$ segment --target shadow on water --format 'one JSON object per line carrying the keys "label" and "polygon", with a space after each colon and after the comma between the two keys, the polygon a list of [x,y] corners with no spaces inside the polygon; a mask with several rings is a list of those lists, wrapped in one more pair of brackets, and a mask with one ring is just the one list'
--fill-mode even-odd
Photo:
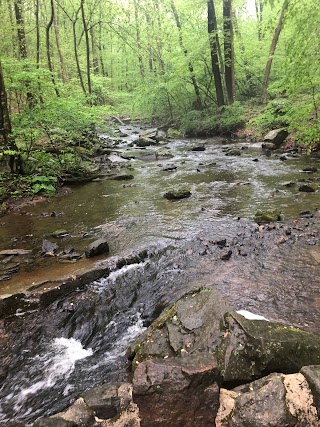
{"label": "shadow on water", "polygon": [[[174,158],[161,161],[149,154],[148,160],[134,159],[128,161],[134,169],[132,181],[121,182],[108,179],[88,184],[59,199],[28,207],[1,220],[0,247],[32,248],[35,254],[39,249],[43,238],[59,228],[71,232],[69,236],[58,241],[59,246],[73,245],[77,251],[83,251],[85,246],[98,235],[108,235],[112,255],[120,256],[125,252],[147,247],[149,255],[145,260],[116,269],[104,277],[53,302],[43,309],[28,313],[18,312],[0,324],[0,336],[3,343],[0,400],[0,425],[8,425],[12,422],[30,423],[40,415],[53,413],[66,407],[82,391],[94,385],[124,378],[128,375],[125,353],[127,346],[139,334],[168,306],[187,291],[202,286],[208,286],[220,290],[233,309],[247,309],[273,320],[289,323],[318,333],[320,314],[319,274],[320,270],[319,231],[319,216],[304,220],[291,220],[290,225],[260,228],[253,224],[252,217],[257,209],[280,209],[286,219],[297,218],[301,210],[315,211],[319,204],[319,192],[304,195],[298,191],[299,179],[306,179],[306,174],[300,172],[306,165],[315,164],[315,160],[300,157],[281,162],[278,157],[264,158],[256,148],[243,149],[238,157],[226,156],[225,149],[217,140],[205,140],[206,150],[202,152],[191,152],[188,147],[196,141],[173,141],[167,144]],[[192,197],[174,203],[162,197],[166,190],[181,185],[190,186]],[[45,263],[59,272],[59,262],[54,258],[41,263],[36,259],[30,269],[45,271]],[[170,172],[161,170],[167,164],[174,164],[177,168]],[[315,172],[313,185],[319,190],[319,174]],[[228,250],[233,254],[227,262],[221,259]],[[291,189],[283,186],[288,180],[296,183]],[[216,244],[221,238],[227,240],[223,246]],[[18,272],[14,280],[20,281]]]}

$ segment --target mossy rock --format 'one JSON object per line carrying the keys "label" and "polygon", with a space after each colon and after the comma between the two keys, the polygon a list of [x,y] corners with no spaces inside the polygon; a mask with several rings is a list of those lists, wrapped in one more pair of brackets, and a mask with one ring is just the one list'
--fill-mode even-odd
{"label": "mossy rock", "polygon": [[190,189],[185,187],[186,188],[182,188],[171,190],[164,194],[164,197],[169,200],[177,200],[187,198],[191,196],[191,192]]}
{"label": "mossy rock", "polygon": [[281,212],[276,210],[272,211],[257,211],[254,216],[254,219],[259,225],[262,224],[279,221],[281,220]]}

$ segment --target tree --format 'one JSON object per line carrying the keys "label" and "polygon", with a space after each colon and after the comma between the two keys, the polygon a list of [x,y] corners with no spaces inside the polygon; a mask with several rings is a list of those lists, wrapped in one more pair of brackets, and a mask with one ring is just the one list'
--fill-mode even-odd
{"label": "tree", "polygon": [[2,154],[7,151],[8,153],[11,172],[14,172],[14,167],[15,159],[19,159],[19,162],[17,162],[17,171],[22,172],[21,158],[18,154],[18,149],[14,140],[11,136],[12,130],[7,100],[7,94],[5,86],[3,71],[1,60],[0,62],[0,149],[2,150]]}
{"label": "tree", "polygon": [[225,76],[226,92],[228,104],[232,104],[234,102],[235,82],[234,59],[234,37],[232,17],[232,0],[223,0],[223,17],[224,39],[224,58]]}
{"label": "tree", "polygon": [[208,30],[210,46],[211,60],[212,73],[214,77],[215,86],[217,103],[218,107],[225,105],[221,75],[220,70],[218,54],[218,50],[219,42],[217,34],[217,22],[215,9],[214,5],[213,0],[207,0],[208,14]]}
{"label": "tree", "polygon": [[275,29],[269,53],[268,59],[266,64],[264,78],[262,86],[261,103],[267,103],[268,93],[267,94],[269,82],[271,69],[271,68],[275,51],[277,46],[278,40],[284,24],[285,19],[285,15],[289,5],[290,0],[284,0],[282,6],[278,23]]}

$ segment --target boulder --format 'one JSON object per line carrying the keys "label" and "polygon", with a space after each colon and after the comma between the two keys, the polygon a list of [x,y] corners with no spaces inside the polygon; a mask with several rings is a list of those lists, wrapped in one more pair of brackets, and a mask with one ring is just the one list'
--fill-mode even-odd
{"label": "boulder", "polygon": [[274,143],[268,142],[264,142],[266,143],[262,143],[262,149],[267,150],[276,150],[277,148],[277,147]]}
{"label": "boulder", "polygon": [[155,359],[147,360],[138,365],[134,373],[133,382],[133,398],[139,407],[141,423],[142,427],[164,427],[171,426],[180,427],[215,426],[215,418],[219,405],[219,388],[216,382],[217,362],[210,354],[195,354],[185,358],[177,357],[162,359]]}
{"label": "boulder", "polygon": [[190,189],[186,188],[178,188],[180,189],[171,190],[164,194],[164,197],[169,200],[177,200],[187,198],[191,196],[191,193]]}
{"label": "boulder", "polygon": [[275,211],[257,211],[254,216],[254,219],[259,225],[262,224],[279,221],[281,220],[281,214],[279,211],[273,210]]}
{"label": "boulder", "polygon": [[99,255],[109,253],[109,247],[108,243],[104,238],[100,238],[93,242],[85,249],[85,253],[88,258],[90,258]]}
{"label": "boulder", "polygon": [[298,374],[286,375],[275,373],[246,385],[239,387],[229,391],[222,389],[220,393],[220,406],[216,421],[216,427],[268,427],[272,426],[283,427],[290,427],[305,426],[314,427],[319,426],[319,422],[316,409],[313,405],[313,398],[310,389],[306,380],[302,374]]}
{"label": "boulder", "polygon": [[300,370],[301,374],[303,374],[306,379],[311,390],[313,395],[314,403],[317,409],[319,415],[320,413],[320,366],[318,365],[312,365],[310,366],[305,366]]}
{"label": "boulder", "polygon": [[129,348],[127,354],[128,358],[134,361],[132,364],[134,369],[141,362],[152,357],[162,358],[161,359],[179,356],[185,356],[199,352],[210,353],[222,343],[224,331],[220,323],[224,323],[224,316],[228,311],[227,305],[221,296],[213,290],[205,289],[201,288],[185,295],[169,308],[164,314],[154,321],[147,331],[140,336]]}
{"label": "boulder", "polygon": [[229,313],[225,318],[225,330],[223,342],[219,347],[213,350],[213,354],[216,354],[221,371],[222,383],[244,383],[274,372],[280,372],[285,374],[298,372],[303,366],[313,364],[320,364],[320,337],[311,333],[289,326],[263,320],[249,320],[237,313]]}
{"label": "boulder", "polygon": [[237,313],[229,312],[222,298],[214,290],[200,289],[186,295],[174,304],[158,319],[149,328],[129,349],[128,356],[133,362],[134,369],[142,362],[147,359],[156,358],[188,357],[197,353],[208,353],[217,357],[220,383],[237,384],[251,381],[273,372],[290,373],[298,372],[304,366],[314,364],[320,364],[320,336],[286,325],[260,320],[251,320]]}
{"label": "boulder", "polygon": [[157,144],[157,142],[149,137],[140,137],[139,139],[135,141],[136,146],[141,148]]}
{"label": "boulder", "polygon": [[284,129],[276,129],[271,131],[263,138],[264,142],[267,142],[272,143],[278,148],[281,146],[287,137],[288,135],[288,131]]}
{"label": "boulder", "polygon": [[58,413],[50,417],[38,419],[33,425],[33,427],[89,427],[93,426],[94,420],[94,413],[87,405],[82,398],[78,398],[65,412]]}

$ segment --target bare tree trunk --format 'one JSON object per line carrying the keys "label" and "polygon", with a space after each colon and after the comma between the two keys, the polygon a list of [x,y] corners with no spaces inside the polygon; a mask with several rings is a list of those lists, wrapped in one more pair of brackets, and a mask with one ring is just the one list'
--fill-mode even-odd
{"label": "bare tree trunk", "polygon": [[85,36],[86,52],[86,62],[87,78],[88,92],[90,96],[92,93],[91,81],[90,60],[90,49],[89,34],[86,19],[85,20],[84,1],[86,0],[81,0],[81,6],[80,4],[81,9],[82,19]]}
{"label": "bare tree trunk", "polygon": [[138,58],[139,62],[140,72],[141,77],[144,77],[145,73],[142,55],[141,52],[141,37],[140,32],[139,17],[139,13],[138,9],[137,0],[133,0],[134,10],[135,17],[136,37],[137,44],[138,50]]}
{"label": "bare tree trunk", "polygon": [[159,2],[158,0],[152,0],[154,4],[155,10],[156,8],[157,18],[157,24],[158,26],[156,36],[158,55],[161,72],[164,72],[165,66],[162,53],[163,49],[163,45],[161,37],[162,37],[162,28],[160,11]]}
{"label": "bare tree trunk", "polygon": [[[14,0],[14,8],[17,27],[18,44],[19,48],[19,54],[20,58],[24,60],[27,59],[27,55],[26,36],[25,31],[24,20],[22,10],[22,5],[21,0]],[[30,82],[26,80],[26,88],[27,90],[26,95],[29,108],[32,108],[34,100],[32,94],[30,90]]]}
{"label": "bare tree trunk", "polygon": [[65,66],[63,53],[61,48],[60,37],[59,25],[57,13],[54,13],[53,21],[55,34],[56,43],[59,57],[60,66],[61,74],[61,78],[64,84],[67,80]]}
{"label": "bare tree trunk", "polygon": [[51,12],[50,19],[46,27],[46,45],[47,61],[49,70],[51,74],[51,79],[55,92],[58,98],[60,96],[59,93],[58,88],[57,88],[54,76],[50,49],[50,30],[52,26],[54,17],[54,5],[53,0],[50,0],[50,10]]}
{"label": "bare tree trunk", "polygon": [[[35,10],[36,30],[36,65],[38,71],[40,67],[40,33],[39,14],[39,0],[35,0]],[[39,99],[41,104],[45,103],[44,102],[41,94],[41,90],[40,77],[38,79],[38,83]]]}
{"label": "bare tree trunk", "polygon": [[[196,108],[200,110],[204,109],[203,108],[202,102],[200,94],[200,90],[195,76],[192,62],[189,59],[188,64],[188,66],[190,78],[195,92],[196,100]],[[173,14],[175,19],[176,25],[178,29],[179,35],[179,43],[182,50],[186,58],[188,58],[188,52],[184,45],[183,41],[182,32],[182,28],[177,10],[174,3],[174,0],[170,0],[170,3]]]}
{"label": "bare tree trunk", "polygon": [[11,124],[8,106],[7,99],[7,95],[5,87],[3,72],[1,61],[0,64],[0,147],[1,151],[4,150],[8,150],[16,152],[15,154],[11,153],[9,155],[9,163],[11,172],[14,172],[14,166],[15,160],[19,159],[19,164],[17,161],[16,165],[18,165],[17,172],[22,172],[22,165],[21,158],[19,154],[17,154],[18,149],[16,144],[14,140],[11,136],[12,129]]}
{"label": "bare tree trunk", "polygon": [[74,18],[72,21],[73,37],[74,51],[76,64],[78,75],[80,82],[81,87],[84,93],[85,94],[86,94],[86,90],[84,84],[81,70],[79,60],[77,43],[76,30],[76,24],[78,19],[78,15],[81,9],[81,5],[77,10]]}
{"label": "bare tree trunk", "polygon": [[89,32],[90,32],[91,42],[92,61],[93,71],[94,74],[99,74],[99,62],[97,54],[96,44],[95,43],[95,38],[94,29],[91,25]]}
{"label": "bare tree trunk", "polygon": [[227,100],[229,105],[234,103],[234,90],[235,86],[234,63],[234,38],[232,18],[232,0],[223,0],[223,16],[224,38],[224,56],[225,76],[225,80],[227,95]]}
{"label": "bare tree trunk", "polygon": [[285,15],[289,5],[289,0],[284,0],[281,11],[278,23],[274,33],[269,53],[269,56],[266,65],[264,78],[262,88],[261,101],[263,104],[267,103],[268,93],[267,93],[270,76],[271,68],[274,54],[276,49],[280,34],[282,30],[284,23],[285,19]]}
{"label": "bare tree trunk", "polygon": [[262,0],[255,0],[255,7],[257,20],[258,26],[258,40],[261,41],[262,39],[262,19],[263,5]]}
{"label": "bare tree trunk", "polygon": [[222,82],[220,71],[218,55],[217,25],[216,16],[213,0],[207,0],[208,12],[208,30],[210,46],[211,56],[211,61],[212,71],[214,78],[216,92],[217,104],[219,107],[225,105]]}

